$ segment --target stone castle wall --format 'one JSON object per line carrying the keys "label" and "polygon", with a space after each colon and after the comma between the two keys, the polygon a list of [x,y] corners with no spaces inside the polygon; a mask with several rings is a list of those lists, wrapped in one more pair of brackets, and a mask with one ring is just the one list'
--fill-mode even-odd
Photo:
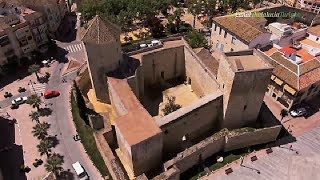
{"label": "stone castle wall", "polygon": [[257,129],[252,132],[243,132],[229,131],[224,129],[189,148],[177,154],[177,156],[170,160],[164,163],[164,169],[166,170],[172,167],[176,167],[182,173],[195,165],[197,165],[200,161],[205,159],[211,156],[220,151],[225,151],[225,152],[250,146],[260,144],[271,142],[276,140],[278,136],[282,126],[278,124],[277,126],[266,128],[261,129]]}
{"label": "stone castle wall", "polygon": [[[209,95],[204,97],[199,100],[193,104],[182,108],[170,114],[160,118],[156,119],[156,122],[160,128],[163,132],[163,152],[165,156],[173,157],[176,153],[181,152],[190,141],[196,141],[201,137],[208,135],[208,136],[213,133],[220,128],[220,124],[222,120],[222,94],[218,92]],[[182,141],[183,136],[187,137],[187,141]]]}

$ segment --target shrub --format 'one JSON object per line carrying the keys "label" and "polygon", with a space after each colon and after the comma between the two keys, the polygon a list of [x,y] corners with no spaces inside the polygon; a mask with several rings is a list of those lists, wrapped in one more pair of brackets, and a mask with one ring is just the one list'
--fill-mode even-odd
{"label": "shrub", "polygon": [[22,87],[19,87],[18,90],[19,93],[27,91],[26,90],[26,88]]}

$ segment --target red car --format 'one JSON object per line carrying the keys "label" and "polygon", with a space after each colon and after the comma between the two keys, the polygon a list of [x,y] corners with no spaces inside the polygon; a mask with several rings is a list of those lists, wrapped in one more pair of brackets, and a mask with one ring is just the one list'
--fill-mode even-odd
{"label": "red car", "polygon": [[47,91],[44,93],[44,97],[47,99],[54,97],[56,97],[60,95],[61,94],[57,91]]}

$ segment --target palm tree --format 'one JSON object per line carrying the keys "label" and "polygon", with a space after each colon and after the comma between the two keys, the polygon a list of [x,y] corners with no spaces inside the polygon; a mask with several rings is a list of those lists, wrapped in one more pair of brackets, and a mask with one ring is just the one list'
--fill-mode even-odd
{"label": "palm tree", "polygon": [[35,111],[31,111],[31,114],[30,112],[29,116],[33,122],[34,121],[36,121],[39,125],[40,121],[39,120],[40,116],[39,112]]}
{"label": "palm tree", "polygon": [[53,154],[49,157],[48,158],[46,164],[44,165],[47,172],[52,172],[56,175],[57,175],[63,170],[62,165],[64,163],[63,156],[62,156],[59,154],[53,153],[55,154]]}
{"label": "palm tree", "polygon": [[43,139],[39,142],[41,143],[37,145],[38,151],[39,151],[41,156],[45,154],[46,154],[48,158],[49,156],[50,151],[51,153],[51,149],[53,146],[53,141],[47,138]]}
{"label": "palm tree", "polygon": [[35,124],[37,125],[33,127],[33,131],[32,132],[34,136],[41,140],[45,138],[48,134],[48,130],[50,126],[50,124],[45,122],[41,123]]}
{"label": "palm tree", "polygon": [[39,108],[42,103],[42,101],[39,96],[35,95],[37,94],[31,94],[33,95],[29,96],[26,102],[27,104],[32,105],[32,106],[37,108],[37,109],[39,112]]}
{"label": "palm tree", "polygon": [[35,74],[37,78],[38,81],[39,79],[39,78],[38,74],[41,68],[40,69],[40,65],[34,64],[30,66],[29,65],[28,72],[32,74],[32,73],[36,73]]}

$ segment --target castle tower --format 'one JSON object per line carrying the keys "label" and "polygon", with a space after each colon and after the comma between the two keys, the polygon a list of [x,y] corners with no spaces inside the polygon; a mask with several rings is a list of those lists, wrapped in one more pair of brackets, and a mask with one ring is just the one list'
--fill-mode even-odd
{"label": "castle tower", "polygon": [[79,35],[85,46],[87,54],[87,61],[89,68],[89,72],[93,89],[94,89],[96,97],[100,102],[110,103],[108,92],[107,80],[105,77],[106,73],[116,69],[120,64],[123,59],[121,51],[120,36],[121,30],[116,26],[110,22],[101,18],[101,17],[97,15],[91,20],[88,23],[87,29],[84,30],[83,35]]}
{"label": "castle tower", "polygon": [[265,58],[261,52],[254,50],[249,50],[247,51],[231,52],[221,55],[217,77],[218,81],[221,85],[222,90],[224,94],[223,99],[223,108],[224,114],[223,127],[230,129],[240,128],[255,123],[259,113],[268,84],[269,83],[273,68],[264,58]]}

